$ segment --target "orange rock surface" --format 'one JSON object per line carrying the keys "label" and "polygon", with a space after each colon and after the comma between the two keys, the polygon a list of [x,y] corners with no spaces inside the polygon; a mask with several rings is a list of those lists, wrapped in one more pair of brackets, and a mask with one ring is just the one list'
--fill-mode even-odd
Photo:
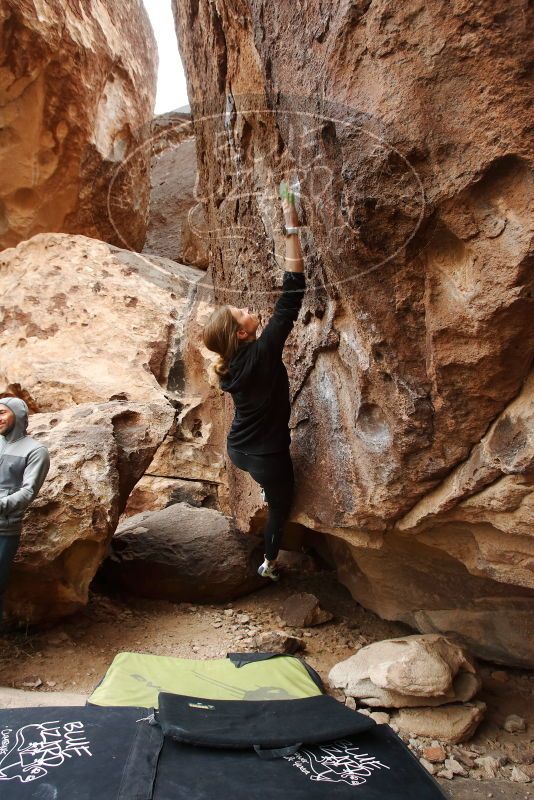
{"label": "orange rock surface", "polygon": [[0,168],[0,248],[11,247],[39,232],[79,233],[126,248],[141,249],[144,243],[150,187],[149,176],[151,149],[150,125],[155,101],[157,58],[156,43],[142,0],[90,0],[86,2],[3,0],[0,10],[0,37],[2,42]]}
{"label": "orange rock surface", "polygon": [[[289,178],[297,194],[308,287],[302,313],[285,349],[292,394],[292,446],[298,489],[292,520],[327,534],[342,577],[357,600],[389,619],[400,619],[423,631],[452,631],[480,655],[521,665],[533,664],[534,600],[532,518],[533,445],[529,375],[534,335],[532,264],[531,92],[526,73],[528,35],[524,16],[502,0],[495,3],[381,2],[275,4],[174,0],[176,27],[185,68],[197,142],[200,192],[206,199],[216,301],[248,305],[268,316],[280,287],[284,249],[277,189],[280,178]],[[242,529],[248,529],[260,505],[259,492],[243,474],[231,474],[232,502]],[[233,412],[227,399],[227,425]]]}

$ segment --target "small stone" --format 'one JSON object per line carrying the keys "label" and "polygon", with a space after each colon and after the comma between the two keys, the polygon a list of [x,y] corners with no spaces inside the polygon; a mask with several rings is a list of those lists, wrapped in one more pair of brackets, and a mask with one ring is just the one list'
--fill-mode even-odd
{"label": "small stone", "polygon": [[308,593],[299,593],[291,596],[285,601],[280,613],[281,617],[290,627],[304,627],[322,624],[333,619],[333,614],[320,608],[319,601],[315,595]]}
{"label": "small stone", "polygon": [[345,700],[345,705],[346,707],[351,709],[352,710],[356,710],[357,705],[356,704],[356,700],[352,697],[348,696]]}
{"label": "small stone", "polygon": [[524,731],[526,730],[526,720],[518,715],[512,714],[507,717],[503,725],[504,730],[510,733],[514,733]]}
{"label": "small stone", "polygon": [[506,765],[510,760],[507,754],[503,753],[499,751],[488,751],[485,755],[491,756],[496,760],[499,767]]}
{"label": "small stone", "polygon": [[246,614],[240,614],[237,616],[237,620],[240,624],[244,625],[249,623],[250,621],[250,616]]}
{"label": "small stone", "polygon": [[453,775],[459,775],[463,777],[466,777],[468,773],[464,767],[454,758],[449,758],[445,760],[445,768],[453,773]]}
{"label": "small stone", "polygon": [[448,769],[445,768],[440,770],[437,774],[438,777],[440,777],[444,778],[448,780],[452,780],[454,777],[454,773]]}
{"label": "small stone", "polygon": [[215,621],[217,622],[212,623],[212,627],[217,628],[221,628],[223,625],[223,623],[219,621]]}
{"label": "small stone", "polygon": [[47,644],[53,646],[58,646],[64,643],[72,641],[68,634],[64,631],[58,631],[46,638]]}
{"label": "small stone", "polygon": [[497,777],[499,770],[500,765],[497,759],[496,759],[491,756],[483,756],[475,759],[476,766],[480,768],[485,778],[491,779]]}
{"label": "small stone", "polygon": [[400,731],[408,734],[451,742],[455,744],[470,738],[483,717],[486,708],[485,704],[479,701],[475,701],[471,703],[446,705],[435,708],[422,707],[418,708],[402,708],[395,714],[395,719]]}
{"label": "small stone", "polygon": [[235,612],[234,609],[230,608],[226,608],[223,613],[226,615],[224,616],[230,617],[234,616]]}
{"label": "small stone", "polygon": [[20,684],[24,688],[33,689],[37,688],[42,685],[42,681],[39,677],[35,676],[31,676],[24,679]]}
{"label": "small stone", "polygon": [[430,762],[423,757],[419,759],[422,765],[431,775],[435,775],[437,768],[434,764]]}
{"label": "small stone", "polygon": [[424,758],[429,762],[433,763],[444,762],[446,757],[446,753],[443,747],[438,745],[424,748],[422,752]]}
{"label": "small stone", "polygon": [[476,752],[467,750],[462,748],[456,747],[451,753],[452,756],[458,760],[463,764],[470,769],[475,766],[475,759],[477,756]]}
{"label": "small stone", "polygon": [[296,637],[289,636],[285,633],[281,631],[274,631],[272,632],[266,632],[261,634],[255,638],[254,643],[255,648],[260,651],[291,654],[305,650],[305,644],[303,640]]}
{"label": "small stone", "polygon": [[371,712],[369,716],[379,725],[384,724],[389,724],[390,720],[390,715],[385,712]]}
{"label": "small stone", "polygon": [[508,675],[505,671],[501,670],[496,670],[491,673],[492,679],[499,683],[507,683],[509,679]]}
{"label": "small stone", "polygon": [[529,783],[531,779],[527,774],[518,767],[514,766],[511,773],[510,779],[515,782],[524,783]]}

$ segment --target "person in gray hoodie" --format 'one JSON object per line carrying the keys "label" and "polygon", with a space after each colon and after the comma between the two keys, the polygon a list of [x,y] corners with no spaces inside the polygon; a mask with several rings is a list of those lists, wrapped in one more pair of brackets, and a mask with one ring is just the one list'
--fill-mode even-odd
{"label": "person in gray hoodie", "polygon": [[48,449],[42,444],[26,434],[28,423],[28,405],[19,397],[0,397],[0,627],[2,624],[4,595],[11,567],[20,542],[23,516],[25,511],[37,495],[49,470],[50,462]]}

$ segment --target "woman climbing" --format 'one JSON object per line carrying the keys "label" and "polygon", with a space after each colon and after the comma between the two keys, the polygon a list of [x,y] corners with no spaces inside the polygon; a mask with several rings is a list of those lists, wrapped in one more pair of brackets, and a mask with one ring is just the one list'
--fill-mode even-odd
{"label": "woman climbing", "polygon": [[228,457],[236,467],[249,473],[262,488],[268,507],[268,516],[264,532],[264,560],[257,572],[262,576],[276,581],[280,577],[275,567],[283,531],[291,509],[294,486],[294,473],[289,447],[291,442],[288,424],[290,415],[289,382],[282,356],[284,345],[301,308],[305,285],[303,258],[298,233],[299,222],[293,196],[282,182],[280,192],[285,223],[286,247],[282,293],[276,303],[273,314],[260,336],[255,338],[260,319],[246,307],[223,305],[215,310],[203,329],[203,340],[206,347],[220,356],[214,368],[219,377],[220,387],[233,396],[235,414],[227,440]]}

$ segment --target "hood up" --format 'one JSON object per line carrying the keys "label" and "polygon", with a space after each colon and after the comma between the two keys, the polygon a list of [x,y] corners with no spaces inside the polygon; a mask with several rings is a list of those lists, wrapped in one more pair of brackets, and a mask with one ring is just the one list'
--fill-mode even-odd
{"label": "hood up", "polygon": [[242,343],[232,358],[229,365],[229,373],[221,379],[220,385],[223,390],[232,394],[242,390],[249,382],[254,371],[256,359],[253,355],[257,352],[256,348],[251,348],[255,341]]}
{"label": "hood up", "polygon": [[9,397],[0,397],[0,405],[8,406],[15,415],[15,422],[12,428],[3,435],[0,435],[0,442],[7,443],[12,442],[26,435],[28,423],[28,406],[22,399],[15,397],[7,396]]}

